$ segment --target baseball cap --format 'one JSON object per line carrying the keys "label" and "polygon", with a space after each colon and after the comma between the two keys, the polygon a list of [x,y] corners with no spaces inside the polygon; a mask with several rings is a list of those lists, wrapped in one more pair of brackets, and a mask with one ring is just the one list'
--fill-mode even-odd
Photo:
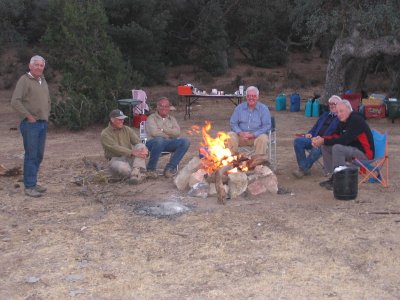
{"label": "baseball cap", "polygon": [[111,111],[109,115],[110,119],[113,118],[124,119],[128,117],[125,115],[124,114],[121,110],[117,109],[116,109],[112,111]]}

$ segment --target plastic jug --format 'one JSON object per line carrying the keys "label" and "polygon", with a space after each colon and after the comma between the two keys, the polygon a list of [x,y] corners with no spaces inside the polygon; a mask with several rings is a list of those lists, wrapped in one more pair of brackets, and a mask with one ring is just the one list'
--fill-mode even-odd
{"label": "plastic jug", "polygon": [[309,99],[306,104],[305,107],[305,116],[307,117],[311,117],[312,115],[312,108],[313,104],[312,99]]}
{"label": "plastic jug", "polygon": [[275,107],[277,111],[286,110],[286,95],[284,94],[279,94],[276,98],[276,107]]}
{"label": "plastic jug", "polygon": [[313,104],[312,105],[312,117],[319,117],[319,113],[320,109],[319,100],[317,99],[315,99]]}
{"label": "plastic jug", "polygon": [[300,111],[300,96],[299,94],[295,92],[290,97],[290,112],[296,112]]}

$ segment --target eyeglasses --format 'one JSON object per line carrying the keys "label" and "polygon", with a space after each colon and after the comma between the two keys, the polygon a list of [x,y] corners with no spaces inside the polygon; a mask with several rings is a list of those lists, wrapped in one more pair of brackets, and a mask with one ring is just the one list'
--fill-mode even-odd
{"label": "eyeglasses", "polygon": [[329,103],[329,106],[336,106],[336,103]]}

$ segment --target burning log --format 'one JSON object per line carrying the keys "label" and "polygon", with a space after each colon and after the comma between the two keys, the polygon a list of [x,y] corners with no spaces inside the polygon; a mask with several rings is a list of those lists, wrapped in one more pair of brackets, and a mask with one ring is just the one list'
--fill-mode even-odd
{"label": "burning log", "polygon": [[223,204],[225,204],[226,194],[226,193],[222,179],[222,174],[221,170],[217,170],[215,173],[215,183],[217,194],[218,203]]}
{"label": "burning log", "polygon": [[227,165],[217,170],[210,174],[205,175],[205,178],[208,183],[215,183],[216,181],[216,173],[219,172],[220,172],[221,179],[223,184],[226,184],[228,181],[228,172],[233,169],[233,166],[231,165]]}
{"label": "burning log", "polygon": [[270,163],[268,160],[268,156],[265,154],[255,154],[257,155],[253,155],[249,161],[248,160],[247,164],[250,170],[254,169],[256,166],[260,165],[264,165],[270,167]]}

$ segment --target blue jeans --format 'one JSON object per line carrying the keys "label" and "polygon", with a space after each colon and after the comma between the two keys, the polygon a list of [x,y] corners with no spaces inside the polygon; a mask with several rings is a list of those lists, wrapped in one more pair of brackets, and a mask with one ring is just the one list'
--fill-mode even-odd
{"label": "blue jeans", "polygon": [[185,138],[181,138],[169,139],[161,137],[156,137],[146,142],[146,145],[150,153],[150,156],[147,167],[147,170],[155,170],[159,159],[162,152],[173,152],[169,161],[165,168],[165,169],[176,170],[179,163],[187,151],[190,145],[189,139]]}
{"label": "blue jeans", "polygon": [[[321,154],[321,149],[319,148],[315,148],[312,146],[311,139],[303,137],[299,137],[294,140],[294,149],[296,156],[297,162],[300,170],[304,171],[308,171],[316,161],[320,158]],[[309,154],[307,157],[305,151],[306,150],[310,150]]]}
{"label": "blue jeans", "polygon": [[23,120],[20,125],[20,129],[23,139],[24,148],[25,152],[24,159],[24,182],[25,188],[31,188],[36,186],[37,182],[37,174],[38,174],[40,165],[43,159],[44,153],[47,130],[48,126],[48,122],[40,120],[30,124],[27,120]]}

